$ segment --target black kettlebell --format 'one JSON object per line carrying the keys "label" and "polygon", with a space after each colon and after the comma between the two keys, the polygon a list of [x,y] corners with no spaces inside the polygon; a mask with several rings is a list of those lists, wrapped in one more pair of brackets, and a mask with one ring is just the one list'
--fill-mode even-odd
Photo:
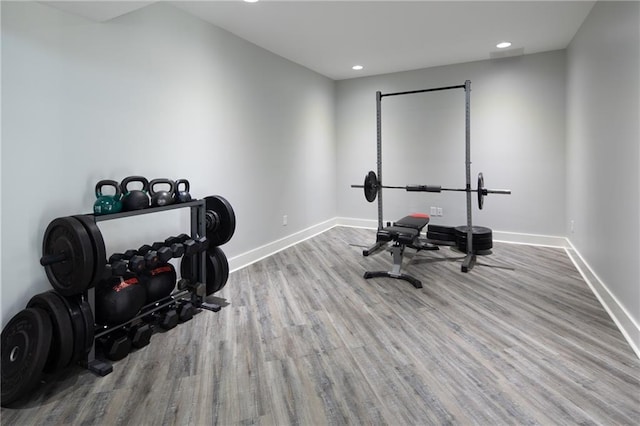
{"label": "black kettlebell", "polygon": [[[148,194],[149,186],[149,182],[144,176],[130,176],[125,178],[124,178],[120,185],[123,196],[122,202],[124,211],[139,210],[149,207],[149,198]],[[137,182],[142,183],[142,188],[138,190],[129,190],[128,185],[132,182]]]}
{"label": "black kettlebell", "polygon": [[95,316],[97,324],[110,325],[117,325],[132,319],[146,303],[146,290],[145,285],[141,282],[137,276],[131,273],[126,273],[121,277],[112,277],[99,283],[96,287],[95,300]]}
{"label": "black kettlebell", "polygon": [[[95,194],[97,199],[94,203],[94,214],[99,215],[117,213],[122,210],[122,201],[121,203],[122,192],[118,183],[113,180],[100,180],[95,187]],[[111,186],[115,188],[115,193],[112,195],[104,195],[101,189],[105,186]]]}
{"label": "black kettlebell", "polygon": [[[153,180],[149,182],[149,192],[151,196],[151,206],[158,207],[173,204],[175,201],[174,195],[175,191],[175,184],[172,180],[163,178],[153,179]],[[155,191],[155,187],[160,184],[164,184],[169,185],[169,191]]]}
{"label": "black kettlebell", "polygon": [[[175,181],[175,195],[176,203],[183,203],[188,202],[192,200],[192,198],[189,192],[190,190],[190,182],[186,179],[179,179]],[[184,191],[180,191],[180,185],[184,185]]]}

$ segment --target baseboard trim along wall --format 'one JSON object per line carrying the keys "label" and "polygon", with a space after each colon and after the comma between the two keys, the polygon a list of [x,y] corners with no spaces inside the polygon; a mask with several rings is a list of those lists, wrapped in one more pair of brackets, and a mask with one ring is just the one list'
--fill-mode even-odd
{"label": "baseboard trim along wall", "polygon": [[640,326],[631,316],[610,291],[606,285],[597,275],[569,240],[567,240],[568,246],[565,250],[584,279],[623,335],[639,359],[640,357]]}
{"label": "baseboard trim along wall", "polygon": [[[570,258],[593,292],[620,330],[636,354],[640,359],[640,327],[626,311],[607,287],[598,277],[567,238],[563,237],[499,231],[493,231],[494,241],[515,244],[521,244],[564,248]],[[377,220],[335,217],[249,251],[228,259],[231,272],[236,271],[314,236],[322,233],[336,226],[341,226],[373,229],[377,228]]]}
{"label": "baseboard trim along wall", "polygon": [[228,259],[229,260],[230,273],[236,271],[252,264],[285,249],[326,231],[336,226],[336,217],[294,233],[290,235],[259,247]]}

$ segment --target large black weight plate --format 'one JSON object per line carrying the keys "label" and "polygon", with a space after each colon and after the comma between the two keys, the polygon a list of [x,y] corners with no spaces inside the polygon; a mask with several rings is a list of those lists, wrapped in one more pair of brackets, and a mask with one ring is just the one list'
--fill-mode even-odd
{"label": "large black weight plate", "polygon": [[[60,298],[63,302],[70,316],[73,332],[73,349],[70,363],[74,364],[81,360],[83,357],[87,353],[85,348],[87,337],[87,332],[82,311],[77,301],[77,296],[66,297],[61,295]],[[90,333],[93,334],[93,328]]]}
{"label": "large black weight plate", "polygon": [[43,242],[43,257],[51,255],[66,255],[66,260],[50,264],[45,266],[45,272],[53,288],[65,296],[80,294],[91,285],[94,271],[94,258],[92,241],[84,227],[78,220],[72,217],[61,217],[53,220],[48,226],[45,232]]}
{"label": "large black weight plate", "polygon": [[375,172],[369,171],[365,177],[364,184],[364,193],[365,197],[368,202],[372,202],[376,199],[378,190],[378,181]]}
{"label": "large black weight plate", "polygon": [[35,307],[45,310],[49,315],[52,325],[52,337],[51,346],[47,360],[43,370],[46,373],[53,373],[68,365],[71,360],[73,349],[73,330],[70,315],[64,303],[54,291],[49,291],[33,296],[27,305],[28,308]]}
{"label": "large black weight plate", "polygon": [[477,194],[478,206],[481,211],[483,208],[483,203],[485,194],[486,195],[484,191],[484,181],[483,174],[479,172],[477,182]]}
{"label": "large black weight plate", "polygon": [[94,341],[94,329],[95,325],[94,316],[92,312],[91,307],[87,300],[80,297],[76,297],[76,302],[78,305],[80,311],[84,326],[85,337],[84,342],[84,348],[83,357],[89,354],[92,348]]}
{"label": "large black weight plate", "polygon": [[100,230],[93,219],[91,215],[76,215],[78,216],[72,216],[82,223],[92,242],[94,257],[94,271],[91,283],[88,288],[95,287],[95,285],[103,279],[106,265],[106,250],[104,240]]}
{"label": "large black weight plate", "polygon": [[207,294],[211,294],[219,291],[225,286],[228,279],[229,273],[229,267],[228,260],[224,252],[218,247],[215,247],[208,250],[208,256],[215,259],[218,263],[219,267],[219,273],[216,282],[216,286],[212,293]]}
{"label": "large black weight plate", "polygon": [[427,227],[428,232],[434,232],[448,235],[455,236],[455,227],[441,225],[429,224]]}
{"label": "large black weight plate", "polygon": [[1,333],[1,403],[3,407],[19,399],[36,386],[40,378],[48,356],[51,343],[52,327],[51,321],[48,315],[43,309],[33,307],[22,310],[11,319]]}
{"label": "large black weight plate", "polygon": [[[209,251],[213,249],[213,248],[208,249],[205,257],[206,261],[206,296],[215,293],[220,284],[219,283],[221,275],[221,268],[216,257],[209,254]],[[189,255],[182,258],[180,270],[182,277],[191,281],[195,281],[198,274],[193,272],[192,259]],[[196,267],[199,267],[200,254],[197,255]]]}
{"label": "large black weight plate", "polygon": [[[490,250],[492,247],[492,231],[490,228],[479,226],[472,226],[473,240],[473,250],[478,252]],[[467,234],[468,226],[459,226],[455,228],[456,237],[457,248],[464,252],[467,252]]]}
{"label": "large black weight plate", "polygon": [[206,197],[205,196],[206,210],[214,212],[215,221],[211,221],[207,220],[207,234],[206,236],[209,241],[209,246],[219,246],[224,244],[229,241],[235,232],[236,220],[234,211],[230,203],[221,196],[215,195]]}

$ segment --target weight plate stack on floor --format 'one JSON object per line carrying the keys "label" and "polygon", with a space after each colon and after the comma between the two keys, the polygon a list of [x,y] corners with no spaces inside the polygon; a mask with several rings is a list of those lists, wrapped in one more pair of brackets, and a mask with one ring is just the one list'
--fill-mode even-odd
{"label": "weight plate stack on floor", "polygon": [[46,373],[53,373],[67,366],[70,362],[72,358],[74,340],[74,333],[70,315],[66,306],[59,295],[53,291],[49,291],[33,296],[27,305],[27,308],[36,307],[46,311],[52,323],[51,346],[49,352],[43,371]]}
{"label": "weight plate stack on floor", "polygon": [[446,242],[457,243],[457,237],[456,232],[454,227],[445,226],[439,225],[435,225],[429,224],[427,230],[427,239],[440,242]]}
{"label": "weight plate stack on floor", "polygon": [[215,195],[204,198],[206,205],[206,236],[210,246],[220,246],[229,241],[235,232],[236,222],[234,210],[229,202],[221,196]]}
{"label": "weight plate stack on floor", "polygon": [[6,406],[19,399],[35,387],[38,383],[48,358],[51,344],[52,324],[48,312],[38,307],[23,309],[11,319],[1,333],[1,406]]}
{"label": "weight plate stack on floor", "polygon": [[[492,247],[492,231],[490,228],[479,226],[472,226],[473,240],[473,245],[472,249],[478,254],[488,254],[488,253]],[[455,228],[456,237],[456,245],[459,250],[465,253],[467,252],[467,236],[468,226],[459,226]]]}

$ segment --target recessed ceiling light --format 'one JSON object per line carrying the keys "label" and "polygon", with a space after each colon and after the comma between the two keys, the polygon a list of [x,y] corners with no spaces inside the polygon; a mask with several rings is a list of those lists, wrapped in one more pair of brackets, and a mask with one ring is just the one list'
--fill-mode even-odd
{"label": "recessed ceiling light", "polygon": [[364,67],[361,65],[355,65],[351,68],[354,70],[362,70]]}
{"label": "recessed ceiling light", "polygon": [[501,49],[510,47],[512,43],[505,41],[497,44],[496,47]]}
{"label": "recessed ceiling light", "polygon": [[259,1],[260,0],[244,0],[245,2],[250,3],[255,3]]}

